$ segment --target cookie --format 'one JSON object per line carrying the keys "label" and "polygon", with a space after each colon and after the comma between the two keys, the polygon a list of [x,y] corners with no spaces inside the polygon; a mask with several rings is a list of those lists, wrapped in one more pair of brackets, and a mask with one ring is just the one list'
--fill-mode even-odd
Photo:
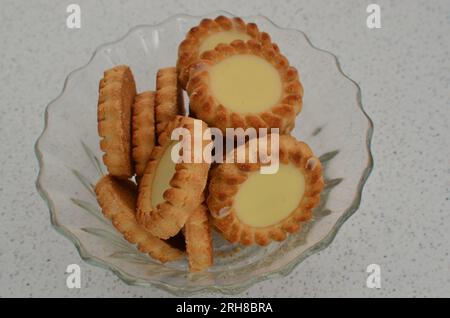
{"label": "cookie", "polygon": [[103,161],[111,175],[123,179],[129,179],[134,173],[134,168],[131,156],[131,110],[136,93],[135,81],[129,66],[121,65],[108,70],[104,72],[104,77],[100,80],[99,87],[98,114],[98,132],[101,139],[100,144],[100,148],[104,152]]}
{"label": "cookie", "polygon": [[188,219],[185,225],[185,231],[186,249],[189,265],[190,272],[196,272],[203,271],[212,266],[213,262],[213,255],[212,240],[207,208],[203,204],[194,211]]}
{"label": "cookie", "polygon": [[164,131],[168,123],[174,119],[178,115],[184,115],[184,103],[182,95],[182,91],[177,80],[177,72],[175,67],[161,68],[157,73],[156,84],[155,111],[156,131],[158,136]]}
{"label": "cookie", "polygon": [[[324,186],[321,163],[306,144],[297,140],[293,136],[279,135],[279,167],[275,174],[263,174],[259,171],[262,165],[259,160],[255,163],[224,163],[219,165],[211,172],[207,205],[211,213],[214,226],[221,232],[225,239],[233,243],[239,242],[244,245],[258,244],[267,246],[272,240],[283,241],[289,233],[293,233],[300,230],[302,222],[308,221],[312,215],[312,209],[320,202],[320,194]],[[245,146],[248,152],[248,142]]]}
{"label": "cookie", "polygon": [[132,182],[128,180],[122,180],[114,178],[113,176],[107,175],[100,180],[95,187],[95,191],[99,205],[102,209],[103,214],[110,219],[117,230],[122,233],[125,239],[132,244],[136,244],[139,250],[162,262],[173,261],[179,259],[184,254],[179,250],[172,247],[167,243],[145,231],[143,227],[138,224],[135,216],[136,200],[136,185]]}
{"label": "cookie", "polygon": [[154,112],[155,92],[148,91],[140,94],[136,95],[133,107],[132,118],[132,156],[134,161],[136,174],[138,178],[142,176],[155,144],[155,127]]}
{"label": "cookie", "polygon": [[201,119],[211,126],[219,128],[225,133],[227,128],[279,128],[280,134],[287,134],[294,128],[296,115],[301,111],[302,106],[303,88],[300,82],[297,70],[289,64],[288,60],[280,53],[269,46],[264,46],[253,40],[246,42],[237,40],[229,44],[220,44],[213,50],[205,52],[199,61],[190,68],[190,79],[187,86],[187,90],[190,100],[190,112],[195,114],[196,118]]}
{"label": "cookie", "polygon": [[214,19],[204,19],[196,26],[190,29],[185,38],[179,45],[177,67],[179,82],[183,89],[186,89],[190,74],[190,68],[200,57],[205,51],[213,50],[219,43],[228,44],[236,40],[248,41],[252,39],[265,46],[269,46],[278,51],[278,46],[272,43],[270,36],[266,33],[260,31],[255,23],[247,23],[238,17],[230,18],[223,16],[219,16]]}
{"label": "cookie", "polygon": [[[194,151],[191,152],[190,163],[185,162],[175,163],[171,157],[172,150],[179,142],[171,140],[171,133],[176,128],[186,128],[194,137],[194,127],[196,123],[205,130],[207,126],[201,121],[189,117],[177,116],[167,127],[165,131],[158,137],[160,145],[155,147],[139,184],[138,207],[138,221],[152,234],[162,239],[167,239],[177,234],[182,228],[191,214],[203,201],[203,192],[206,185],[210,164],[205,162],[195,163],[193,159]],[[208,141],[202,141],[203,147],[207,145]]]}

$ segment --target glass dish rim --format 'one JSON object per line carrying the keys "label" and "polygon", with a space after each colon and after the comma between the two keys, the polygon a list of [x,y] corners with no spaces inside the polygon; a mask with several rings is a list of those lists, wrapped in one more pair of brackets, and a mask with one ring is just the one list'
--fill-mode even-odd
{"label": "glass dish rim", "polygon": [[333,226],[329,233],[321,240],[316,243],[282,267],[259,276],[248,279],[240,283],[220,286],[189,286],[188,289],[159,281],[154,281],[139,279],[88,252],[78,238],[63,225],[56,220],[56,207],[41,182],[41,177],[45,167],[42,153],[39,146],[45,135],[48,127],[48,115],[52,105],[66,92],[68,80],[76,73],[88,67],[98,53],[105,47],[119,43],[137,30],[144,28],[155,28],[180,18],[201,18],[220,15],[231,16],[237,16],[227,11],[219,10],[200,15],[180,14],[173,15],[156,24],[142,24],[132,27],[122,36],[115,40],[97,46],[89,60],[84,65],[73,70],[66,76],[63,87],[58,96],[49,102],[45,108],[44,119],[44,127],[35,144],[34,148],[39,167],[39,171],[36,181],[36,189],[48,207],[53,228],[71,241],[75,246],[81,258],[89,264],[109,270],[129,285],[160,288],[176,296],[197,294],[204,292],[210,292],[231,295],[240,293],[259,282],[278,277],[284,277],[290,274],[294,268],[309,256],[318,252],[329,246],[346,220],[356,212],[360,205],[364,186],[374,167],[374,162],[371,147],[374,126],[372,120],[366,112],[363,105],[360,86],[343,72],[337,56],[328,51],[315,46],[303,31],[292,28],[281,27],[269,18],[260,14],[243,17],[246,21],[256,17],[266,20],[273,27],[283,31],[296,32],[303,36],[310,46],[317,51],[330,55],[333,59],[340,74],[355,86],[357,103],[368,122],[366,134],[366,149],[368,157],[368,162],[359,181],[356,192],[351,204]]}

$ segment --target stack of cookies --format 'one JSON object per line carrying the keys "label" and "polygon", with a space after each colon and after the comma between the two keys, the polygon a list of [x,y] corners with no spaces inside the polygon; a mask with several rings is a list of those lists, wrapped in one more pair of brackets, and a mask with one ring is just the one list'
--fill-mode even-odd
{"label": "stack of cookies", "polygon": [[[323,184],[321,164],[308,146],[290,135],[302,106],[303,89],[298,74],[268,34],[260,31],[254,23],[246,23],[242,19],[219,16],[213,20],[205,19],[191,29],[180,44],[176,66],[161,69],[156,73],[156,90],[137,93],[132,72],[128,66],[121,65],[106,71],[99,84],[98,124],[103,160],[109,174],[101,179],[94,189],[103,212],[130,243],[136,244],[139,250],[162,262],[177,260],[186,252],[191,272],[204,271],[213,265],[212,227],[232,243],[268,245],[271,241],[282,241],[289,234],[300,230],[301,224],[311,218],[313,208],[318,204]],[[199,121],[202,129],[215,128],[225,133],[230,128],[250,129],[255,128],[279,129],[279,167],[276,173],[261,175],[260,170],[266,163],[261,160],[241,163],[227,162],[212,165],[208,162],[173,162],[171,155],[178,143],[170,138],[176,128],[186,129],[194,135],[194,127]],[[185,116],[182,94],[185,89],[189,97],[189,116]],[[183,239],[182,248],[173,244],[174,236]],[[251,139],[241,147],[250,148]],[[264,138],[258,134],[255,139]]]}

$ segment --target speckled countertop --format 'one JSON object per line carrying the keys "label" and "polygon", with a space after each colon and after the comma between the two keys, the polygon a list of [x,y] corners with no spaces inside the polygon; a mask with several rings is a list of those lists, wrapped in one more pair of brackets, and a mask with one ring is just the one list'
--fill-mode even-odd
{"label": "speckled countertop", "polygon": [[[43,115],[46,104],[60,93],[66,74],[87,62],[97,45],[116,39],[136,24],[154,24],[176,13],[204,14],[221,8],[242,16],[262,13],[279,25],[304,30],[316,46],[335,53],[340,60],[343,70],[361,86],[365,109],[374,122],[373,150],[375,167],[364,190],[360,208],[342,227],[333,243],[325,250],[307,259],[288,276],[258,283],[240,296],[360,296],[369,297],[392,296],[450,296],[450,36],[450,1],[362,1],[358,0],[324,1],[182,1],[119,1],[115,0],[101,1],[10,1],[2,0],[0,14],[0,101],[0,297],[17,296],[62,296],[66,297],[109,296],[167,297],[168,293],[152,288],[133,287],[125,284],[110,272],[90,265],[82,261],[72,243],[55,231],[50,224],[47,207],[36,191],[34,183],[38,172],[33,146],[43,127]],[[76,2],[82,7],[82,29],[69,31],[65,24],[67,4]],[[377,2],[382,8],[382,29],[370,30],[366,27],[366,5]],[[67,289],[65,270],[69,263],[79,263],[83,272],[81,289]],[[366,288],[366,266],[372,263],[380,264],[382,271],[382,289]]]}

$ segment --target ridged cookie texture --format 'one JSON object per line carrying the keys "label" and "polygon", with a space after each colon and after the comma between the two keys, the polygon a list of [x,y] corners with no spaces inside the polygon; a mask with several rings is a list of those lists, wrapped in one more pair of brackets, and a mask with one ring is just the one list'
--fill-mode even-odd
{"label": "ridged cookie texture", "polygon": [[95,187],[95,191],[99,205],[102,209],[103,214],[110,219],[117,230],[122,233],[125,239],[132,244],[136,244],[139,250],[162,262],[173,261],[179,259],[184,254],[179,250],[172,247],[167,243],[145,231],[143,227],[138,224],[135,215],[137,190],[135,184],[128,180],[120,180],[113,177],[114,176],[106,175],[100,180]]}
{"label": "ridged cookie texture", "polygon": [[205,205],[200,205],[189,217],[185,225],[185,231],[186,249],[189,265],[190,272],[198,272],[203,271],[212,266],[213,262],[213,252],[211,230],[208,218],[209,213]]}
{"label": "ridged cookie texture", "polygon": [[[299,79],[298,71],[290,65],[287,59],[282,54],[271,47],[262,45],[256,41],[252,40],[245,42],[238,40],[228,44],[220,44],[213,50],[203,53],[200,60],[191,66],[190,77],[187,87],[187,91],[190,99],[190,110],[197,118],[201,119],[211,126],[220,128],[224,133],[227,128],[279,128],[280,134],[287,134],[294,128],[296,115],[302,110],[303,87]],[[214,95],[210,86],[210,72],[211,67],[227,58],[237,55],[249,55],[249,54],[265,59],[278,71],[282,84],[282,91],[280,99],[269,110],[258,113],[241,113],[232,111],[218,101]]]}
{"label": "ridged cookie texture", "polygon": [[155,110],[156,129],[157,135],[161,134],[172,120],[178,115],[185,115],[183,96],[182,98],[182,90],[178,83],[177,76],[177,71],[175,67],[166,67],[158,70],[156,80]]}
{"label": "ridged cookie texture", "polygon": [[[203,192],[206,185],[210,164],[205,162],[199,163],[188,163],[182,162],[175,165],[175,172],[170,182],[170,187],[164,193],[164,197],[165,201],[154,207],[152,203],[152,193],[153,181],[158,164],[164,153],[172,143],[171,136],[172,131],[176,128],[186,128],[194,137],[194,125],[196,120],[200,123],[203,131],[207,128],[206,124],[199,120],[183,116],[177,116],[173,121],[169,123],[165,130],[158,138],[159,146],[155,146],[139,185],[138,206],[138,220],[149,232],[158,237],[163,239],[167,239],[175,235],[182,229],[190,215],[203,201]],[[203,148],[207,145],[208,141],[202,141]],[[195,152],[191,151],[191,157],[192,160]]]}
{"label": "ridged cookie texture", "polygon": [[233,243],[239,242],[244,245],[250,245],[255,243],[261,245],[268,245],[272,240],[283,241],[289,233],[293,233],[300,230],[302,222],[309,220],[312,215],[312,209],[320,202],[320,194],[324,185],[322,174],[322,167],[318,158],[314,156],[309,146],[291,136],[279,135],[279,156],[280,164],[292,163],[301,171],[305,178],[305,192],[297,207],[284,219],[278,223],[267,227],[253,227],[240,221],[233,206],[234,199],[241,185],[246,182],[250,172],[258,171],[261,167],[259,161],[255,163],[224,163],[219,165],[211,171],[207,204],[213,218],[213,224],[222,234],[224,238]]}
{"label": "ridged cookie texture", "polygon": [[104,77],[100,80],[99,87],[98,114],[98,133],[101,138],[100,145],[101,150],[104,152],[103,161],[111,175],[124,179],[130,178],[134,173],[134,168],[131,155],[131,110],[136,93],[135,81],[129,66],[121,65],[108,70],[104,72]]}
{"label": "ridged cookie texture", "polygon": [[136,95],[133,107],[132,118],[132,155],[135,165],[135,169],[137,177],[141,177],[144,172],[146,166],[155,145],[155,123],[154,114],[155,92],[148,91],[140,94]]}
{"label": "ridged cookie texture", "polygon": [[245,33],[252,39],[260,43],[264,46],[269,46],[277,51],[279,50],[277,45],[273,43],[270,37],[267,33],[259,31],[258,26],[254,23],[247,23],[238,17],[230,18],[223,16],[219,16],[214,19],[204,19],[196,26],[190,29],[185,38],[179,45],[177,68],[179,81],[184,90],[186,89],[190,74],[190,66],[200,58],[200,45],[206,38],[216,33],[227,31],[237,31]]}

